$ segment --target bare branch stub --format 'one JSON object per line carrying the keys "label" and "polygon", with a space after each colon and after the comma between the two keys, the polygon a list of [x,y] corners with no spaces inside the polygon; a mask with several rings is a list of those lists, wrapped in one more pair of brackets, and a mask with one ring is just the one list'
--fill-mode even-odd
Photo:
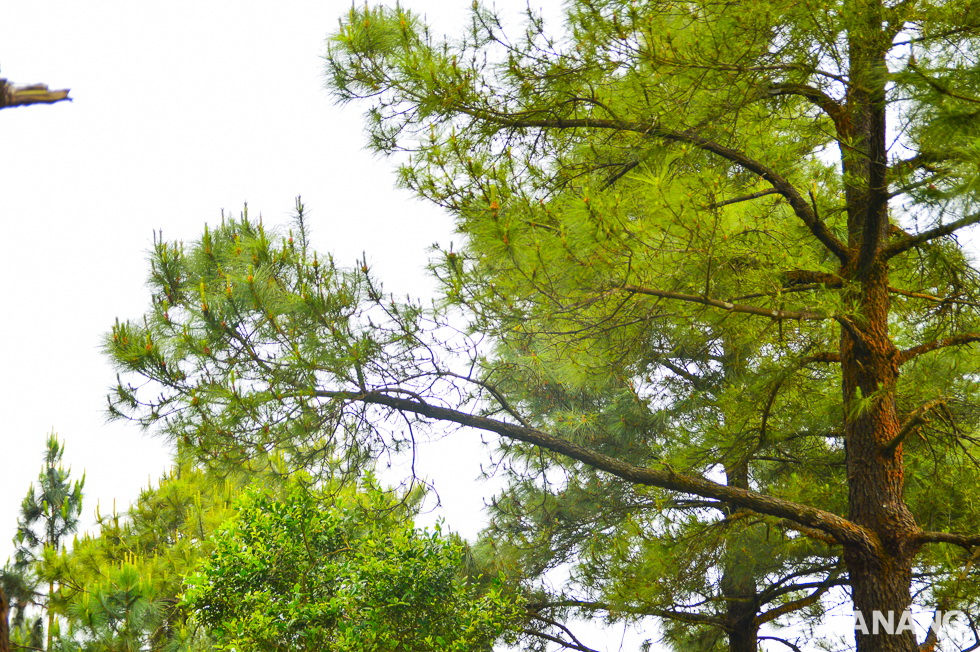
{"label": "bare branch stub", "polygon": [[37,84],[22,86],[17,86],[0,77],[0,109],[37,104],[51,104],[63,101],[71,101],[69,95],[70,89],[50,90],[45,84]]}

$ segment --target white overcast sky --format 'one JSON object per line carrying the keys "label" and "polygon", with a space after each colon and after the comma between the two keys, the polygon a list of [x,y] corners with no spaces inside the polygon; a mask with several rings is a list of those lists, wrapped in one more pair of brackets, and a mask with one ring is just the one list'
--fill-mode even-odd
{"label": "white overcast sky", "polygon": [[[363,150],[362,106],[337,107],[323,86],[325,39],[351,4],[320,0],[167,2],[6,0],[0,7],[0,75],[19,84],[44,83],[53,89],[70,88],[73,102],[0,110],[0,214],[3,248],[0,257],[0,340],[5,348],[0,394],[0,564],[10,553],[19,503],[40,469],[45,438],[52,429],[66,441],[66,460],[76,477],[87,472],[85,515],[89,522],[98,502],[106,513],[115,501],[120,511],[171,463],[164,446],[128,424],[104,422],[105,395],[115,376],[99,350],[102,336],[117,318],[137,318],[147,306],[146,259],[155,229],[169,239],[195,240],[206,222],[217,223],[221,209],[237,214],[247,200],[251,216],[261,214],[267,224],[287,223],[296,196],[300,194],[311,213],[314,246],[351,265],[364,251],[390,291],[423,293],[427,251],[432,242],[451,240],[451,221],[437,209],[395,189],[392,163]],[[475,534],[483,492],[474,483],[479,463],[461,464],[462,453],[444,449],[427,460],[441,470],[436,485],[455,511],[445,514],[451,527]],[[428,14],[443,34],[462,27],[469,0],[454,0],[446,7],[429,0],[403,3]]]}

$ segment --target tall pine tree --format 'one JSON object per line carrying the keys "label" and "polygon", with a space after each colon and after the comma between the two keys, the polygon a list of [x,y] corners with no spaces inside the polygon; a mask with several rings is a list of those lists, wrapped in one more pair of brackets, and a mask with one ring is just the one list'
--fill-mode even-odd
{"label": "tall pine tree", "polygon": [[[61,463],[65,448],[54,432],[47,437],[43,468],[35,484],[31,485],[22,503],[14,542],[16,547],[14,562],[4,573],[7,585],[19,587],[11,594],[17,596],[15,622],[19,625],[35,648],[41,644],[40,632],[45,631],[44,649],[50,650],[56,626],[54,612],[50,606],[57,587],[57,578],[42,571],[46,558],[60,553],[66,538],[77,530],[81,512],[84,477],[74,482],[70,480],[70,469],[65,469]],[[41,606],[46,610],[46,629],[39,615],[33,623],[26,622],[25,613],[30,604]],[[39,585],[46,581],[48,587],[45,593],[39,592]]]}
{"label": "tall pine tree", "polygon": [[[569,6],[566,36],[550,39],[536,19],[521,38],[508,38],[493,15],[477,7],[472,32],[460,42],[435,42],[417,17],[400,10],[354,9],[336,37],[330,69],[342,99],[371,98],[371,142],[384,151],[410,150],[401,178],[412,189],[453,211],[466,243],[441,263],[448,304],[471,310],[473,330],[456,336],[451,318],[386,298],[366,267],[346,271],[247,220],[225,222],[189,247],[159,241],[152,260],[153,304],[145,319],[117,324],[107,347],[123,373],[111,406],[223,464],[274,448],[302,463],[346,453],[351,464],[416,442],[420,427],[438,420],[498,434],[507,460],[545,501],[544,481],[602,500],[606,481],[628,505],[650,502],[652,516],[619,522],[637,535],[610,537],[600,522],[590,526],[599,546],[614,544],[600,562],[620,565],[595,583],[624,593],[637,588],[621,581],[631,567],[661,582],[662,570],[649,563],[657,549],[629,550],[648,531],[660,537],[681,512],[721,533],[717,584],[703,588],[719,601],[752,599],[766,568],[745,569],[738,552],[763,532],[786,553],[772,561],[815,560],[822,545],[844,566],[856,610],[900,614],[913,605],[913,575],[918,575],[915,607],[967,608],[974,602],[959,580],[972,581],[977,519],[962,483],[975,480],[975,342],[980,341],[976,271],[954,235],[977,222],[977,89],[975,2],[955,2],[627,2],[581,0]],[[914,632],[856,634],[858,650],[917,650]],[[806,562],[798,592],[817,591],[836,571]],[[520,518],[524,497],[511,493],[501,514]],[[546,510],[528,511],[528,526],[544,533]]]}

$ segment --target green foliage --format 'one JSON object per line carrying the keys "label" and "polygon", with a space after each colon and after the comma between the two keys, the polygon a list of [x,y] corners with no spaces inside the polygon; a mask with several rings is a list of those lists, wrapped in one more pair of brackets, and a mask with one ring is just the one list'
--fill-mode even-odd
{"label": "green foliage", "polygon": [[248,490],[238,504],[236,516],[214,537],[214,550],[200,571],[190,578],[185,602],[217,639],[217,649],[234,650],[466,651],[489,650],[521,611],[520,603],[496,585],[481,593],[461,575],[465,546],[456,538],[413,528],[406,505],[384,493],[369,479],[359,488],[312,489],[295,482],[282,497],[257,489]]}
{"label": "green foliage", "polygon": [[134,652],[148,648],[173,651],[207,649],[207,634],[188,622],[188,615],[178,599],[183,587],[184,576],[192,571],[211,550],[210,536],[232,513],[231,502],[246,481],[245,476],[217,481],[199,469],[185,465],[162,477],[157,486],[144,490],[126,515],[98,515],[99,533],[77,539],[69,553],[48,561],[51,570],[64,578],[56,604],[66,623],[57,649],[90,652]]}
{"label": "green foliage", "polygon": [[163,393],[147,412],[136,388],[120,382],[110,400],[110,412],[116,416],[136,416],[144,426],[166,424],[165,431],[190,458],[205,458],[229,471],[258,458],[269,460],[271,450],[286,467],[333,472],[331,459],[343,459],[347,468],[358,468],[391,448],[398,450],[406,439],[377,440],[363,409],[344,405],[341,397],[319,391],[320,378],[335,378],[346,387],[365,388],[365,378],[390,377],[395,369],[408,373],[420,364],[408,350],[418,328],[416,306],[385,306],[366,269],[345,270],[307,250],[290,235],[271,233],[245,216],[240,220],[225,220],[215,229],[206,228],[201,240],[190,247],[158,240],[155,245],[150,282],[154,306],[143,323],[118,323],[106,348],[120,370],[150,378]]}
{"label": "green foliage", "polygon": [[[911,577],[923,578],[917,606],[972,605],[974,532],[980,522],[973,500],[980,419],[975,382],[980,324],[980,274],[952,234],[980,220],[976,146],[977,49],[976,2],[778,1],[759,3],[580,0],[568,5],[565,35],[551,38],[533,13],[516,39],[505,35],[498,17],[477,3],[469,30],[458,40],[437,41],[418,17],[400,8],[353,8],[330,42],[329,81],[341,101],[367,100],[371,144],[383,153],[407,152],[399,175],[403,185],[454,213],[463,248],[440,250],[433,268],[445,297],[431,310],[385,297],[367,268],[343,270],[308,249],[302,222],[299,241],[246,219],[225,221],[188,246],[157,241],[151,261],[152,306],[143,319],[117,323],[106,349],[122,374],[110,408],[172,437],[185,455],[206,457],[219,467],[278,450],[291,465],[346,473],[406,447],[439,419],[496,433],[508,487],[494,502],[493,521],[477,552],[523,582],[538,641],[571,636],[561,623],[573,615],[619,620],[658,617],[677,649],[756,646],[759,626],[812,625],[823,615],[827,593],[849,581],[856,602],[901,611],[912,601]],[[545,573],[566,570],[569,580],[554,589]],[[913,649],[907,636],[893,648],[872,639],[871,649]],[[263,606],[291,599],[288,586]],[[275,618],[255,626],[288,626]]]}
{"label": "green foliage", "polygon": [[[847,247],[861,241],[854,199],[869,188],[848,121],[864,110],[857,96],[889,74],[882,62],[865,63],[861,46],[888,48],[899,33],[907,39],[887,56],[902,94],[889,95],[889,120],[907,130],[893,150],[894,238],[965,215],[964,224],[975,222],[977,60],[939,37],[951,26],[974,48],[977,27],[957,22],[956,12],[975,10],[974,3],[815,3],[611,2],[580,0],[568,5],[564,37],[548,36],[540,19],[530,14],[523,36],[506,35],[494,13],[476,4],[470,32],[460,39],[436,40],[417,17],[400,8],[353,8],[330,44],[330,84],[340,100],[367,100],[370,143],[384,153],[412,152],[400,169],[403,185],[453,211],[466,244],[434,263],[448,302],[473,314],[472,328],[496,338],[482,373],[520,418],[593,450],[636,464],[723,478],[722,482],[845,514],[848,509],[844,427],[897,399],[904,420],[932,401],[945,407],[929,419],[928,443],[911,442],[907,500],[916,516],[936,524],[934,504],[967,505],[973,483],[945,480],[974,475],[978,425],[973,350],[947,349],[907,362],[896,388],[888,384],[840,396],[840,324],[866,323],[854,295],[859,291],[829,240],[848,232]],[[488,539],[538,587],[542,571],[572,564],[571,578],[558,594],[540,600],[554,614],[563,606],[613,619],[657,615],[667,619],[668,638],[680,649],[713,649],[720,630],[733,632],[739,602],[761,623],[793,611],[797,623],[820,615],[820,596],[841,579],[833,547],[727,505],[650,491],[522,444],[505,443],[512,484],[496,502]],[[900,349],[978,331],[978,271],[957,244],[936,237],[913,255],[890,260],[890,335]],[[973,533],[980,515],[969,507],[936,529]],[[922,571],[951,580],[961,569],[922,557]],[[839,147],[845,174],[831,164],[828,147]]]}
{"label": "green foliage", "polygon": [[[82,506],[82,494],[85,478],[71,482],[69,470],[60,465],[65,449],[54,432],[47,437],[43,466],[36,483],[31,485],[21,505],[14,542],[15,556],[12,564],[8,561],[0,576],[4,592],[10,600],[12,615],[11,641],[16,644],[36,648],[51,647],[57,624],[55,617],[58,587],[65,577],[49,563],[62,552],[64,539],[76,531]],[[27,614],[32,606],[44,608],[45,616]]]}
{"label": "green foliage", "polygon": [[84,477],[73,484],[70,480],[70,470],[60,466],[65,447],[58,440],[57,435],[53,433],[47,438],[44,465],[36,484],[31,486],[21,505],[21,512],[14,541],[16,545],[15,562],[16,566],[27,566],[39,559],[46,547],[59,551],[63,540],[77,529],[81,511]]}

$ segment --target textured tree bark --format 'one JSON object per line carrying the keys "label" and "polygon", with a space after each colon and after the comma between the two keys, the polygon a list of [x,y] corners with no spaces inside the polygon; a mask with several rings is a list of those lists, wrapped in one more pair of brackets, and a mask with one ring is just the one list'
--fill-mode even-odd
{"label": "textured tree bark", "polygon": [[[852,29],[849,46],[850,79],[845,109],[847,121],[841,137],[846,186],[849,259],[839,274],[844,280],[847,317],[843,317],[840,350],[843,379],[842,387],[845,410],[845,440],[849,494],[849,519],[875,534],[871,543],[865,546],[845,545],[844,554],[852,587],[854,607],[870,626],[876,612],[897,623],[911,602],[912,565],[919,546],[915,538],[919,530],[904,500],[904,467],[902,446],[888,447],[901,429],[896,407],[895,394],[900,354],[888,334],[889,286],[887,262],[881,252],[889,231],[885,99],[887,72],[884,55],[890,45],[884,31],[880,2],[875,0],[862,5],[858,14],[864,24]],[[914,652],[917,648],[914,632],[873,632],[855,632],[859,652]]]}
{"label": "textured tree bark", "polygon": [[721,590],[726,602],[728,648],[729,652],[758,652],[758,642],[759,626],[756,619],[758,607],[755,581],[754,577],[740,577],[734,570],[726,568],[721,581]]}
{"label": "textured tree bark", "polygon": [[9,602],[3,590],[0,588],[0,652],[10,652],[9,623]]}
{"label": "textured tree bark", "polygon": [[70,101],[68,89],[50,91],[46,85],[39,84],[24,86],[15,86],[5,79],[0,78],[0,109],[36,104],[50,104],[66,100]]}

